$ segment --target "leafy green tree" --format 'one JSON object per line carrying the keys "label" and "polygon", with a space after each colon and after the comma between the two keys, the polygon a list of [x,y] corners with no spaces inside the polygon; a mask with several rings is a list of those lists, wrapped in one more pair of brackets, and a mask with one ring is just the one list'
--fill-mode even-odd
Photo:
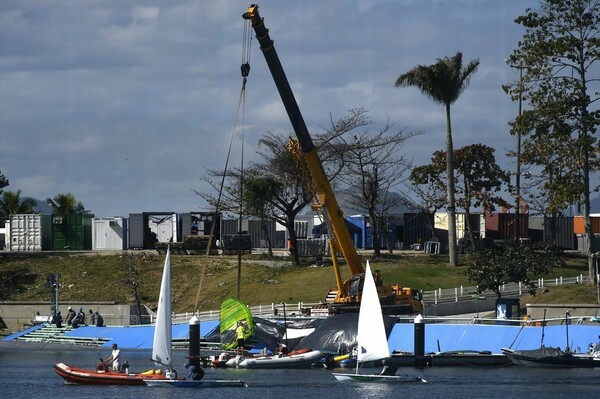
{"label": "leafy green tree", "polygon": [[473,144],[461,148],[455,152],[455,162],[457,178],[457,205],[465,210],[467,231],[472,250],[474,250],[476,242],[471,224],[471,208],[482,208],[485,214],[494,211],[497,206],[507,206],[507,201],[498,194],[504,186],[508,185],[510,180],[509,173],[501,169],[497,163],[494,155],[495,149],[483,144]]}
{"label": "leafy green tree", "polygon": [[406,73],[399,76],[395,83],[395,87],[415,86],[424,94],[436,102],[444,105],[446,112],[446,151],[448,155],[446,163],[446,171],[448,178],[447,193],[448,201],[447,208],[449,216],[449,257],[450,265],[458,266],[458,259],[456,235],[456,208],[455,199],[453,154],[454,154],[452,134],[451,115],[450,110],[452,105],[467,87],[471,77],[476,71],[479,65],[479,59],[473,60],[463,67],[463,54],[459,52],[452,57],[446,57],[437,60],[435,64],[428,66],[419,65],[411,69]]}
{"label": "leafy green tree", "polygon": [[2,173],[0,169],[0,193],[2,193],[4,187],[6,187],[9,185],[9,181]]}
{"label": "leafy green tree", "polygon": [[246,213],[253,215],[259,218],[261,227],[265,235],[268,249],[269,256],[273,256],[272,243],[272,237],[270,237],[267,222],[273,219],[273,207],[271,200],[276,197],[281,188],[281,182],[274,178],[269,176],[265,177],[251,175],[244,179],[243,197],[243,201],[245,205]]}
{"label": "leafy green tree", "polygon": [[513,245],[507,242],[502,247],[484,248],[469,254],[466,274],[470,283],[477,285],[479,293],[490,290],[496,293],[497,298],[501,298],[501,286],[506,283],[521,283],[529,289],[530,293],[535,294],[536,287],[535,280],[536,276],[547,275],[554,267],[564,267],[565,263],[560,250],[550,244],[544,243],[533,245]]}
{"label": "leafy green tree", "polygon": [[[476,242],[470,221],[471,209],[476,208],[482,208],[484,213],[492,212],[496,206],[506,206],[507,202],[498,194],[504,186],[509,184],[509,174],[498,166],[494,155],[495,149],[482,144],[472,144],[454,151],[456,203],[458,207],[465,210],[466,220],[466,228],[472,250],[475,249]],[[446,162],[446,152],[437,150],[433,155],[431,164],[422,166],[413,170],[411,177],[413,184],[418,184],[420,190],[428,189],[430,194],[429,203],[439,209],[445,204],[445,200],[440,195],[440,191],[447,190],[447,176],[444,169]]]}
{"label": "leafy green tree", "polygon": [[528,98],[532,109],[516,122],[515,127],[524,132],[532,132],[528,138],[533,147],[548,144],[545,140],[551,137],[554,148],[560,145],[567,148],[568,159],[561,159],[560,163],[569,167],[552,176],[550,188],[560,194],[551,197],[550,208],[559,209],[565,202],[578,198],[583,204],[583,212],[589,259],[589,281],[593,283],[594,263],[591,253],[595,251],[590,213],[591,174],[598,169],[597,128],[600,123],[600,111],[595,103],[600,99],[599,81],[597,64],[600,59],[600,0],[543,0],[539,10],[526,9],[525,13],[514,21],[526,28],[525,33],[510,58],[510,63],[523,69],[523,82],[509,90],[513,98],[523,95]]}
{"label": "leafy green tree", "polygon": [[0,214],[4,217],[9,217],[10,215],[21,214],[29,214],[34,213],[35,208],[37,204],[37,200],[30,198],[21,198],[22,189],[15,192],[9,191],[3,191],[0,200]]}
{"label": "leafy green tree", "polygon": [[53,214],[60,215],[64,215],[72,213],[87,213],[83,204],[79,201],[77,201],[73,194],[69,193],[60,193],[51,198],[47,198],[46,203],[50,205],[52,209]]}

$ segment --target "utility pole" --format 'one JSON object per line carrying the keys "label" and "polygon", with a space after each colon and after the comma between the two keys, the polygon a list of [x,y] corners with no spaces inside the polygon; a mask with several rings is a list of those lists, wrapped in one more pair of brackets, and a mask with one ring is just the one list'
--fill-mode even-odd
{"label": "utility pole", "polygon": [[48,274],[45,285],[46,287],[51,288],[51,320],[53,320],[56,315],[58,311],[58,294],[60,286],[59,279],[61,275],[58,273],[54,273],[52,274]]}
{"label": "utility pole", "polygon": [[517,138],[516,159],[515,194],[515,221],[514,225],[515,229],[514,235],[516,244],[520,243],[521,235],[521,224],[520,213],[521,199],[520,192],[521,180],[520,182],[521,174],[521,154],[522,124],[521,120],[522,112],[523,75],[523,68],[522,64],[516,65],[511,64],[509,59],[505,59],[507,65],[512,68],[518,68],[519,72],[519,77],[518,90],[519,94],[518,101],[518,117],[516,123]]}

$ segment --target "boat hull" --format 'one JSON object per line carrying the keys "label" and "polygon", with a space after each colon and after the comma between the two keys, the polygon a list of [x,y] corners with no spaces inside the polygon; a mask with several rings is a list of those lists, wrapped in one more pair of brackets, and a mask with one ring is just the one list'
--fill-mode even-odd
{"label": "boat hull", "polygon": [[[323,355],[320,351],[314,350],[298,354],[286,355],[281,357],[273,356],[266,356],[246,358],[237,364],[237,367],[242,368],[308,368],[321,359]],[[232,359],[227,363],[235,366],[236,360]]]}
{"label": "boat hull", "polygon": [[148,379],[143,382],[150,387],[163,387],[186,388],[204,388],[227,387],[245,387],[247,386],[243,380],[211,380],[207,379],[197,380],[168,380]]}
{"label": "boat hull", "polygon": [[79,368],[67,365],[63,363],[55,363],[54,370],[60,377],[64,379],[65,383],[89,385],[145,385],[144,380],[166,380],[165,375],[155,374],[126,374],[121,372],[101,371]]}
{"label": "boat hull", "polygon": [[[590,355],[565,353],[554,356],[530,356],[528,350],[518,351],[503,348],[502,351],[506,357],[510,359],[515,365],[530,367],[559,368],[589,368],[600,367],[600,357],[595,357]],[[530,352],[538,352],[534,350]]]}
{"label": "boat hull", "polygon": [[337,380],[343,382],[360,382],[383,383],[412,383],[427,382],[420,377],[414,376],[390,376],[386,375],[366,374],[337,373],[332,373]]}
{"label": "boat hull", "polygon": [[454,352],[446,352],[416,356],[412,354],[395,354],[386,360],[386,364],[398,367],[453,367],[457,366],[474,367],[498,367],[511,366],[514,364],[503,354],[494,354],[483,352],[456,351]]}

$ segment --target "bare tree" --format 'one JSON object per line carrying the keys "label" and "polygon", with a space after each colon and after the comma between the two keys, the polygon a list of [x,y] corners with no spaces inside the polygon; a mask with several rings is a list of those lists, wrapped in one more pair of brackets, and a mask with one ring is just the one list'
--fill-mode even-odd
{"label": "bare tree", "polygon": [[[373,132],[367,129],[362,131],[355,132],[351,142],[345,142],[338,147],[343,149],[343,159],[346,167],[342,176],[345,183],[354,192],[349,198],[349,203],[356,209],[363,211],[368,215],[371,226],[373,246],[375,256],[381,255],[382,238],[386,229],[387,216],[404,203],[403,199],[396,191],[408,177],[408,171],[411,166],[411,160],[401,153],[406,140],[421,133],[409,132],[402,130],[393,131],[393,125],[389,121],[377,132]],[[386,243],[390,251],[392,246],[386,239]]]}

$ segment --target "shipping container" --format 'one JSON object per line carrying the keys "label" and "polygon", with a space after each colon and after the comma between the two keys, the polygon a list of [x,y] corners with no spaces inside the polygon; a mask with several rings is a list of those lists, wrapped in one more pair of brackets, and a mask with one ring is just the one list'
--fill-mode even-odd
{"label": "shipping container", "polygon": [[403,219],[401,249],[413,249],[418,245],[421,249],[425,242],[430,241],[434,235],[432,230],[433,226],[433,215],[422,213],[403,213]]}
{"label": "shipping container", "polygon": [[248,231],[251,237],[252,244],[253,248],[267,248],[267,239],[271,240],[271,244],[273,247],[276,233],[276,221],[266,221],[264,228],[260,220],[250,220],[248,224]]}
{"label": "shipping container", "polygon": [[17,214],[15,215],[10,215],[9,219],[5,222],[5,249],[9,251],[17,251],[21,252],[36,251],[40,251],[50,249],[50,245],[48,237],[50,237],[49,228],[49,215],[29,214]]}
{"label": "shipping container", "polygon": [[554,234],[552,231],[552,224],[553,222],[551,217],[539,215],[541,216],[531,216],[529,219],[529,238],[535,242],[540,242],[554,240],[559,247],[566,249],[572,249],[574,250],[578,248],[578,244],[574,230],[574,218],[567,216],[559,216],[554,219]]}
{"label": "shipping container", "polygon": [[[574,233],[583,235],[585,233],[584,216],[574,216]],[[600,216],[594,216],[590,215],[590,219],[593,233],[600,233]]]}
{"label": "shipping container", "polygon": [[124,250],[128,249],[128,219],[121,217],[107,217],[105,218],[94,218],[92,222],[92,250]]}
{"label": "shipping container", "polygon": [[221,223],[221,234],[231,236],[236,234],[240,231],[248,231],[248,220],[242,220],[240,229],[240,223],[239,219],[224,219]]}
{"label": "shipping container", "polygon": [[148,213],[148,225],[151,235],[155,235],[156,242],[166,243],[167,242],[180,242],[177,228],[178,226],[177,217],[177,213]]}
{"label": "shipping container", "polygon": [[92,224],[93,214],[72,214],[61,215],[51,214],[51,222],[52,250],[92,250]]}
{"label": "shipping container", "polygon": [[594,234],[594,240],[592,240],[592,246],[593,247],[589,248],[589,241],[586,236],[581,234],[576,234],[577,244],[577,250],[582,253],[596,253],[600,251],[600,234]]}
{"label": "shipping container", "polygon": [[[212,230],[214,239],[219,241],[221,226],[221,215],[217,215],[213,212],[193,212],[189,213],[183,213],[179,215],[179,230],[182,238],[191,235],[210,236]],[[214,223],[214,230],[213,226]]]}
{"label": "shipping container", "polygon": [[129,213],[129,249],[144,249],[144,215],[141,213]]}
{"label": "shipping container", "polygon": [[315,239],[298,239],[298,255],[301,257],[311,257],[322,256],[329,253],[329,251],[326,251],[326,240],[321,238]]}
{"label": "shipping container", "polygon": [[160,242],[177,242],[181,238],[178,232],[178,214],[171,212],[146,212],[142,213],[129,213],[129,249],[155,249],[155,243]]}
{"label": "shipping container", "polygon": [[[514,228],[515,217],[515,213],[491,213],[485,215],[485,237],[488,238],[498,240],[504,240],[513,239],[515,235],[515,226]],[[529,214],[519,214],[520,220],[520,238],[528,238],[529,228]]]}
{"label": "shipping container", "polygon": [[[456,239],[467,238],[467,215],[464,213],[456,213]],[[469,216],[470,226],[476,239],[480,236],[482,225],[485,225],[481,214],[477,213],[471,213]],[[440,230],[448,230],[449,225],[447,212],[436,212],[434,216],[434,228]]]}

